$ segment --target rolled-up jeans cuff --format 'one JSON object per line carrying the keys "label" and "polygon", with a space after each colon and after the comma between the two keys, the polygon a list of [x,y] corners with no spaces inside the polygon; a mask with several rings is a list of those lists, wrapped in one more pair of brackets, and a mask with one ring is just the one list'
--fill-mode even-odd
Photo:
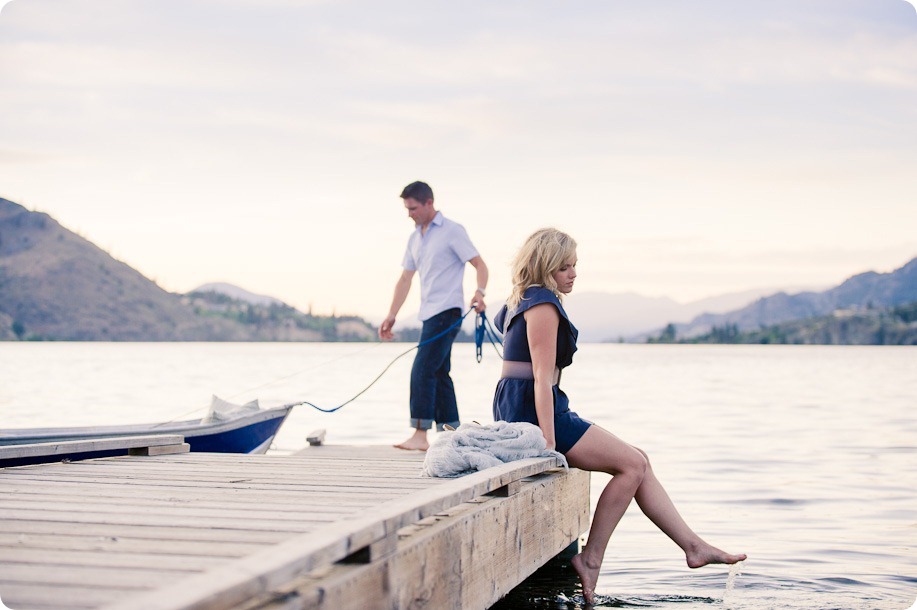
{"label": "rolled-up jeans cuff", "polygon": [[415,429],[426,430],[431,430],[433,423],[433,419],[423,419],[411,418],[409,423],[410,427]]}
{"label": "rolled-up jeans cuff", "polygon": [[452,422],[441,422],[437,423],[437,430],[441,432],[444,431],[444,425],[448,425],[454,429],[458,428],[460,425],[460,421],[456,421]]}

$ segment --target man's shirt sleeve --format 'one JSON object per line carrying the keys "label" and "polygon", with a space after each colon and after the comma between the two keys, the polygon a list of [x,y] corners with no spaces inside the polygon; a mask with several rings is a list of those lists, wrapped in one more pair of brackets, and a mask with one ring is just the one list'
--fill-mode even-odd
{"label": "man's shirt sleeve", "polygon": [[462,262],[467,262],[471,259],[480,255],[472,243],[465,228],[460,225],[456,225],[454,235],[450,243],[453,250]]}
{"label": "man's shirt sleeve", "polygon": [[411,240],[409,240],[402,263],[402,267],[406,270],[411,271],[416,271],[417,267],[416,262],[412,254],[411,249]]}

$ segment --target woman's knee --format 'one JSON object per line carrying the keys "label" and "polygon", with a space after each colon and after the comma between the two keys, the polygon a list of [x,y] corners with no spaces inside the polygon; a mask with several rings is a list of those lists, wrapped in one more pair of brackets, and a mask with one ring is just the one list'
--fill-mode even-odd
{"label": "woman's knee", "polygon": [[632,447],[641,454],[646,462],[646,468],[648,469],[652,468],[650,461],[650,459],[647,453],[638,447]]}
{"label": "woman's knee", "polygon": [[645,453],[635,448],[631,448],[626,454],[617,468],[619,474],[633,476],[642,481],[648,468],[648,459]]}

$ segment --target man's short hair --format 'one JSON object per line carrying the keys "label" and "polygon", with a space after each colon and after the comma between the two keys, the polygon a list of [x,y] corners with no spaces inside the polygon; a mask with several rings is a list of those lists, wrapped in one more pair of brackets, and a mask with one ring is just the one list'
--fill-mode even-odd
{"label": "man's short hair", "polygon": [[423,204],[430,200],[434,199],[432,188],[427,183],[420,181],[415,181],[404,188],[400,196],[403,199],[411,198]]}

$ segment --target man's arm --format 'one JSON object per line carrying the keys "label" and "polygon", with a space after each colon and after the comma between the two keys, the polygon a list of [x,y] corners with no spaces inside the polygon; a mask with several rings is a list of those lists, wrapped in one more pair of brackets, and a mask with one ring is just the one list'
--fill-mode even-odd
{"label": "man's arm", "polygon": [[471,305],[477,313],[483,312],[486,307],[484,300],[484,291],[487,285],[489,277],[489,272],[486,264],[479,254],[468,261],[474,267],[476,271],[477,288],[472,298]]}
{"label": "man's arm", "polygon": [[388,315],[379,327],[379,335],[381,339],[388,340],[393,339],[394,335],[392,331],[397,315],[408,296],[415,271],[404,269],[396,284],[392,302]]}

